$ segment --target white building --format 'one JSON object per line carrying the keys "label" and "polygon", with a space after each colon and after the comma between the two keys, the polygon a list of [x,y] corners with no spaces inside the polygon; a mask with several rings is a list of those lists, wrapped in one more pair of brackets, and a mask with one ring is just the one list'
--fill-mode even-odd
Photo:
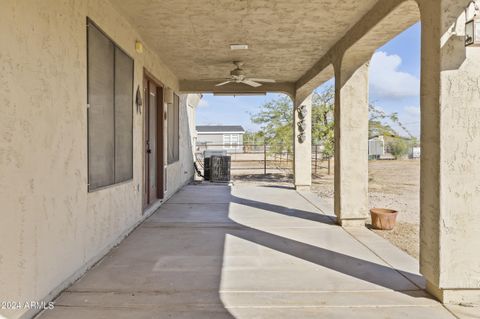
{"label": "white building", "polygon": [[207,149],[212,150],[242,151],[243,145],[243,136],[245,132],[244,128],[239,125],[200,125],[196,127],[197,141],[196,143],[199,150]]}
{"label": "white building", "polygon": [[369,139],[368,144],[368,153],[369,159],[378,159],[383,156],[384,156],[385,152],[385,144],[383,136],[378,136],[373,138]]}

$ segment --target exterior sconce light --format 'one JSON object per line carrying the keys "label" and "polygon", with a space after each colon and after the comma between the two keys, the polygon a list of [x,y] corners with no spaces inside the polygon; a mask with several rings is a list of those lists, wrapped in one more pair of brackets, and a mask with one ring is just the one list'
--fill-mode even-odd
{"label": "exterior sconce light", "polygon": [[297,111],[299,119],[300,119],[297,125],[300,133],[297,137],[300,144],[301,143],[305,142],[306,138],[305,129],[306,131],[307,124],[305,121],[308,111],[305,105],[301,105],[297,107]]}
{"label": "exterior sconce light", "polygon": [[140,54],[144,52],[144,48],[142,42],[141,42],[137,40],[135,43],[135,50],[137,53],[141,53]]}
{"label": "exterior sconce light", "polygon": [[476,15],[474,18],[466,22],[465,33],[465,46],[480,46],[480,19]]}
{"label": "exterior sconce light", "polygon": [[[476,1],[471,1],[469,5],[465,10],[465,14],[467,21],[465,27],[465,46],[480,46],[480,19],[477,15],[480,10],[479,6],[477,5]],[[473,18],[469,20],[468,19],[469,12],[472,7],[473,3]]]}

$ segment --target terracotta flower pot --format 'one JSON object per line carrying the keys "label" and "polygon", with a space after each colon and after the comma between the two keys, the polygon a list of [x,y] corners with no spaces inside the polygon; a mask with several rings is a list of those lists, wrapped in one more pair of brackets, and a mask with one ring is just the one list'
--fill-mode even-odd
{"label": "terracotta flower pot", "polygon": [[381,230],[391,230],[394,228],[398,211],[389,209],[381,208],[374,208],[370,209],[372,224],[374,228]]}

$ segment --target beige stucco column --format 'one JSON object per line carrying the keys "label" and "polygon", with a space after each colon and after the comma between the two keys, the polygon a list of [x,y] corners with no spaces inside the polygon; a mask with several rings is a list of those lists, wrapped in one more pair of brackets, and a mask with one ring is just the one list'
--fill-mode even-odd
{"label": "beige stucco column", "polygon": [[293,123],[294,127],[294,150],[294,185],[297,190],[309,190],[311,185],[311,149],[312,145],[311,136],[311,124],[312,102],[312,94],[304,95],[299,93],[294,100],[294,119]]}
{"label": "beige stucco column", "polygon": [[335,71],[335,177],[334,181],[335,195],[334,208],[338,223],[343,226],[363,226],[368,215],[368,86],[368,64],[365,64],[354,70],[343,70],[340,62]]}
{"label": "beige stucco column", "polygon": [[421,1],[422,21],[421,136],[422,153],[421,166],[421,195],[420,268],[427,281],[427,289],[444,303],[473,303],[480,304],[480,47],[465,48],[464,41],[465,20],[464,9],[470,1],[456,0]]}

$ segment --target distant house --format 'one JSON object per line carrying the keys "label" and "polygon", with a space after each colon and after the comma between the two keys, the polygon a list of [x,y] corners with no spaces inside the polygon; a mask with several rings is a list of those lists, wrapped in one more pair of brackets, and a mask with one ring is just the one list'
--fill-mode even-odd
{"label": "distant house", "polygon": [[370,139],[369,138],[368,145],[368,151],[369,159],[379,159],[385,155],[385,144],[384,137],[382,136],[377,136]]}
{"label": "distant house", "polygon": [[416,147],[412,147],[409,152],[409,158],[414,159],[419,159],[421,155],[421,150],[420,146],[414,146]]}
{"label": "distant house", "polygon": [[197,147],[202,150],[206,149],[213,150],[221,150],[234,151],[241,150],[243,146],[243,135],[246,133],[243,127],[239,125],[202,125],[196,126],[197,136]]}

